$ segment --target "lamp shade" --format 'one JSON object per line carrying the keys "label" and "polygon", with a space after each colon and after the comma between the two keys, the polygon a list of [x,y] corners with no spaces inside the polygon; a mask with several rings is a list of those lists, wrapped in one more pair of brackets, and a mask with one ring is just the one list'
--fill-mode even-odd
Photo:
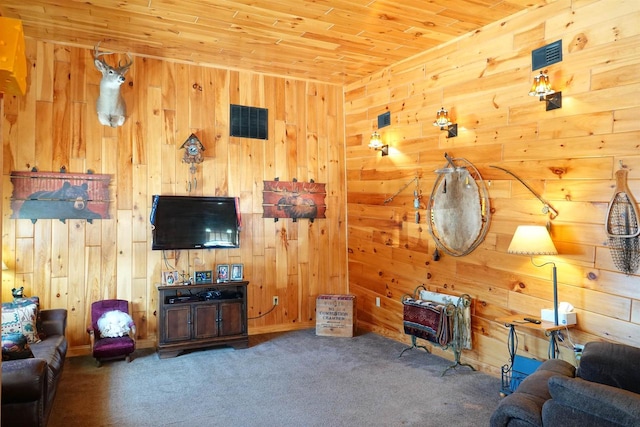
{"label": "lamp shade", "polygon": [[442,107],[437,113],[436,115],[436,119],[433,124],[435,126],[439,126],[441,129],[447,126],[453,125],[452,124],[451,120],[450,122],[448,111]]}
{"label": "lamp shade", "polygon": [[530,90],[529,95],[532,96],[538,96],[543,97],[547,95],[553,94],[555,91],[551,87],[548,75],[542,72],[539,75],[534,77],[534,81]]}
{"label": "lamp shade", "polygon": [[524,255],[556,255],[558,253],[547,229],[545,226],[529,225],[523,225],[517,227],[508,249],[508,253]]}
{"label": "lamp shade", "polygon": [[8,267],[4,261],[2,261],[2,270],[8,270]]}

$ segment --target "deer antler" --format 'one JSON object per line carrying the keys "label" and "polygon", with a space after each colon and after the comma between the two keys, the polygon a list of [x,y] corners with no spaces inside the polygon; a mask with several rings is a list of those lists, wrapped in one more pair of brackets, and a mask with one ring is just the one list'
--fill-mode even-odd
{"label": "deer antler", "polygon": [[133,60],[130,54],[127,51],[127,55],[126,53],[128,59],[126,63],[123,65],[121,65],[121,61],[118,62],[118,71],[122,73],[120,74],[125,74],[126,72],[133,63]]}
{"label": "deer antler", "polygon": [[[94,59],[99,59],[100,56],[112,54],[114,52],[99,52],[99,47],[101,42],[99,42],[95,45],[94,50]],[[104,60],[102,60],[100,61],[104,62]]]}
{"label": "deer antler", "polygon": [[[117,70],[120,74],[124,75],[126,73],[133,63],[133,60],[130,54],[127,51],[127,62],[123,65],[121,59],[118,63],[118,67]],[[96,59],[107,65],[104,59],[99,58],[104,55],[110,55],[115,52],[100,52],[99,47],[101,42],[98,42],[94,48],[94,59]]]}

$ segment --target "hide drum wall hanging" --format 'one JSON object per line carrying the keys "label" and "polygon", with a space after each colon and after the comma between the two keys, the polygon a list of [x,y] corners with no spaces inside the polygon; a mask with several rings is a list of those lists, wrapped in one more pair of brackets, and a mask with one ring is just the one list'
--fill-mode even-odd
{"label": "hide drum wall hanging", "polygon": [[461,256],[469,254],[484,240],[489,227],[490,217],[488,192],[485,184],[476,168],[464,158],[452,158],[445,153],[447,163],[444,168],[436,170],[437,175],[427,207],[429,230],[439,248],[452,256]]}
{"label": "hide drum wall hanging", "polygon": [[295,220],[299,218],[307,218],[312,220],[316,218],[325,218],[326,207],[325,202],[326,193],[325,184],[317,183],[312,181],[307,183],[294,181],[290,182],[275,181],[264,181],[263,200],[263,218],[275,218],[276,222],[279,218],[292,218]]}
{"label": "hide drum wall hanging", "polygon": [[13,187],[11,206],[13,212],[11,218],[18,219],[29,219],[34,223],[39,219],[58,219],[64,223],[68,219],[85,219],[90,223],[95,219],[104,219],[109,218],[109,189],[110,175],[58,173],[54,172],[23,172],[13,171],[10,177]]}

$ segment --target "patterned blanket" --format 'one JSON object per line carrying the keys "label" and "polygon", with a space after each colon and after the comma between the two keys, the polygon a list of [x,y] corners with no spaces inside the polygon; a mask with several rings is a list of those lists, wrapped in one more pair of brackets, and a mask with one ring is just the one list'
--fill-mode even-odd
{"label": "patterned blanket", "polygon": [[452,318],[446,315],[446,307],[447,306],[429,301],[417,300],[412,298],[408,298],[403,301],[404,308],[403,313],[404,333],[415,336],[443,346],[445,346],[453,339],[453,331]]}

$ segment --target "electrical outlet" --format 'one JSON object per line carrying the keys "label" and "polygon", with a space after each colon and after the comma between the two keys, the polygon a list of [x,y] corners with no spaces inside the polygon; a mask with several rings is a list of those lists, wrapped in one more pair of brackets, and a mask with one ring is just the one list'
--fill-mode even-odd
{"label": "electrical outlet", "polygon": [[579,363],[581,359],[582,354],[584,347],[584,345],[579,344],[575,344],[573,348],[576,361]]}
{"label": "electrical outlet", "polygon": [[273,305],[276,306],[278,305],[279,301],[279,300],[278,296],[273,296]]}

